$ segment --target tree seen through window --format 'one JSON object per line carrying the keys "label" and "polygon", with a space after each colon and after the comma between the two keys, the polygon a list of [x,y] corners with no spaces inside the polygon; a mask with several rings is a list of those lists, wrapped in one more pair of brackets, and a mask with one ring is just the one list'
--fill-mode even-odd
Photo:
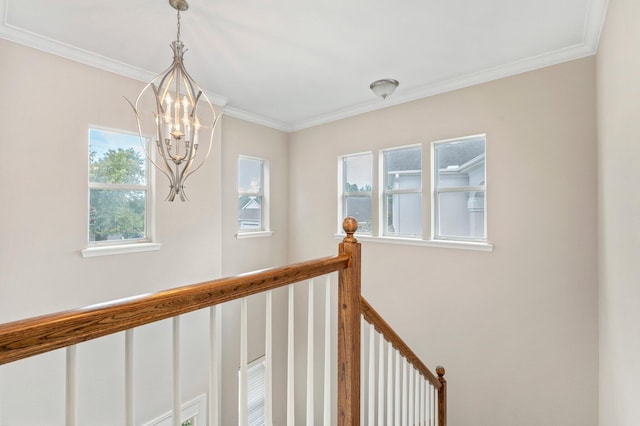
{"label": "tree seen through window", "polygon": [[148,189],[146,160],[138,136],[95,129],[90,129],[89,147],[89,242],[141,239],[146,238],[146,217]]}

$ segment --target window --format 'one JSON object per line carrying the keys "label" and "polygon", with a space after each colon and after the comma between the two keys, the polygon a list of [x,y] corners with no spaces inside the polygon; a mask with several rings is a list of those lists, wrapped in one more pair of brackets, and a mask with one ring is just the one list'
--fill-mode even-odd
{"label": "window", "polygon": [[422,147],[419,145],[382,151],[383,183],[383,192],[382,196],[383,208],[383,236],[394,236],[422,238]]}
{"label": "window", "polygon": [[268,192],[268,162],[262,159],[243,156],[240,156],[238,162],[238,229],[239,233],[247,233],[259,231],[268,231],[269,229],[267,198]]}
{"label": "window", "polygon": [[148,162],[139,136],[121,132],[90,128],[89,134],[89,246],[96,246],[146,242],[150,241],[150,228],[149,213],[151,202],[151,193]]}
{"label": "window", "polygon": [[[347,215],[358,219],[358,234],[362,241],[374,241],[382,243],[454,248],[484,251],[493,251],[493,245],[488,242],[486,224],[486,193],[485,154],[486,136],[483,134],[380,150],[376,158],[372,152],[345,155],[338,157],[338,231],[342,236],[342,221]],[[423,163],[431,163],[431,173],[423,173]],[[423,208],[424,199],[428,208]]]}
{"label": "window", "polygon": [[342,218],[350,216],[356,218],[358,222],[358,232],[371,235],[372,229],[372,153],[364,153],[341,157],[342,183],[342,203],[340,223]]}
{"label": "window", "polygon": [[[247,426],[260,426],[264,425],[264,416],[266,396],[265,393],[265,382],[266,370],[265,357],[263,356],[247,364]],[[241,380],[241,375],[239,370],[239,380]]]}
{"label": "window", "polygon": [[432,216],[432,239],[439,240],[486,241],[485,213],[486,209],[485,160],[485,135],[464,138],[432,143],[432,181],[433,193]]}
{"label": "window", "polygon": [[[207,408],[207,394],[202,394],[192,400],[181,405],[180,417],[181,421],[180,426],[197,426],[206,424]],[[174,426],[173,411],[169,411],[164,414],[144,424],[143,426]]]}

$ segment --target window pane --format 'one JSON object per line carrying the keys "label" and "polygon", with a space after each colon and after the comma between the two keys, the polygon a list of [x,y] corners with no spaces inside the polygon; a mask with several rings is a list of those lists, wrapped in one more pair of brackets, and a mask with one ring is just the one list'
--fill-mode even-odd
{"label": "window pane", "polygon": [[385,190],[412,189],[420,190],[421,186],[421,146],[386,151],[384,152]]}
{"label": "window pane", "polygon": [[372,154],[368,153],[369,154],[356,155],[344,157],[344,182],[345,186],[344,190],[347,192],[372,192]]}
{"label": "window pane", "polygon": [[262,230],[262,197],[258,196],[239,196],[239,230]]}
{"label": "window pane", "polygon": [[245,193],[260,193],[262,190],[262,172],[263,162],[262,160],[240,157],[238,161],[238,192]]}
{"label": "window pane", "polygon": [[485,192],[474,191],[472,192],[446,192],[438,194],[438,210],[437,215],[439,220],[437,224],[436,234],[441,237],[464,238],[475,238],[482,239],[486,238],[485,231]]}
{"label": "window pane", "polygon": [[353,217],[358,221],[358,227],[357,231],[363,233],[371,234],[372,220],[372,201],[370,196],[348,196],[345,200],[345,215]]}
{"label": "window pane", "polygon": [[145,219],[146,191],[133,190],[90,189],[90,213],[89,217],[90,241],[141,239],[145,237]]}
{"label": "window pane", "polygon": [[138,136],[95,129],[90,129],[89,151],[90,155],[89,180],[93,183],[126,184],[146,185],[146,160],[144,150]]}
{"label": "window pane", "polygon": [[435,144],[435,150],[437,169],[437,184],[437,188],[475,186],[484,186],[485,182],[485,140],[483,135],[482,137]]}
{"label": "window pane", "polygon": [[421,194],[413,193],[411,194],[395,194],[387,195],[386,200],[386,210],[387,216],[385,224],[385,235],[408,236],[420,236],[422,233],[422,221]]}

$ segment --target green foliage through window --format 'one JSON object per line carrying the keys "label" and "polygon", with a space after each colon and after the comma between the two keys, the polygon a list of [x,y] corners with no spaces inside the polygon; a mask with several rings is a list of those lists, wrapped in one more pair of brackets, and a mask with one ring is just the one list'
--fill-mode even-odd
{"label": "green foliage through window", "polygon": [[142,239],[146,237],[146,211],[148,191],[147,184],[146,160],[137,136],[94,129],[90,129],[89,176],[90,195],[89,206],[89,241]]}

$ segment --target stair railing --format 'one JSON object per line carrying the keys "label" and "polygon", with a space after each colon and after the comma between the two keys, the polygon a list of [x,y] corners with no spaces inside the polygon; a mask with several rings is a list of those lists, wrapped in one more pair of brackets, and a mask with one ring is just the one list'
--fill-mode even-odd
{"label": "stair railing", "polygon": [[[361,383],[367,382],[368,397],[361,397],[361,401],[366,401],[368,409],[365,414],[370,423],[377,417],[377,425],[446,425],[446,399],[447,383],[444,377],[445,369],[439,365],[436,369],[437,377],[428,369],[420,359],[381,316],[373,308],[365,299],[361,296],[361,308],[363,328],[369,328],[368,339],[368,347],[364,349],[368,354],[368,373],[363,374]],[[379,341],[376,349],[375,340]]]}
{"label": "stair railing", "polygon": [[[173,332],[179,331],[179,317],[184,314],[206,308],[215,309],[218,305],[295,283],[338,272],[337,425],[352,426],[363,424],[374,425],[377,412],[378,424],[446,426],[446,383],[443,367],[437,367],[437,379],[412,351],[361,295],[361,248],[354,235],[358,223],[352,218],[346,218],[343,224],[346,236],[340,244],[338,255],[181,287],[146,295],[137,296],[77,309],[0,324],[0,366],[61,348],[67,348],[67,380],[66,425],[73,426],[77,425],[75,393],[73,382],[75,374],[72,366],[76,358],[75,345],[104,336],[126,331],[127,346],[133,338],[131,333],[134,328],[173,317]],[[371,325],[369,337],[369,373],[378,365],[378,398],[373,398],[376,380],[369,374],[369,398],[365,399],[361,368],[364,364],[361,333],[363,325],[362,318]],[[371,350],[376,331],[379,335],[379,348],[388,345],[388,369],[384,368],[382,348],[377,355]],[[126,399],[126,425],[134,425],[132,399],[130,394]],[[174,395],[173,424],[179,426],[180,394]],[[387,378],[395,378],[395,387],[391,387],[390,379],[385,390],[383,377],[386,370]],[[395,375],[392,370],[391,361],[394,351],[396,362]],[[179,357],[176,341],[174,334],[174,358]],[[131,379],[127,379],[126,393],[131,393]],[[214,417],[209,415],[210,425],[217,424]],[[307,424],[312,425],[314,420],[307,415]],[[288,417],[287,424],[294,424],[295,419]],[[403,373],[398,369],[401,361],[403,365]],[[363,410],[366,404],[369,409],[366,414]],[[290,311],[293,292],[290,292]]]}

